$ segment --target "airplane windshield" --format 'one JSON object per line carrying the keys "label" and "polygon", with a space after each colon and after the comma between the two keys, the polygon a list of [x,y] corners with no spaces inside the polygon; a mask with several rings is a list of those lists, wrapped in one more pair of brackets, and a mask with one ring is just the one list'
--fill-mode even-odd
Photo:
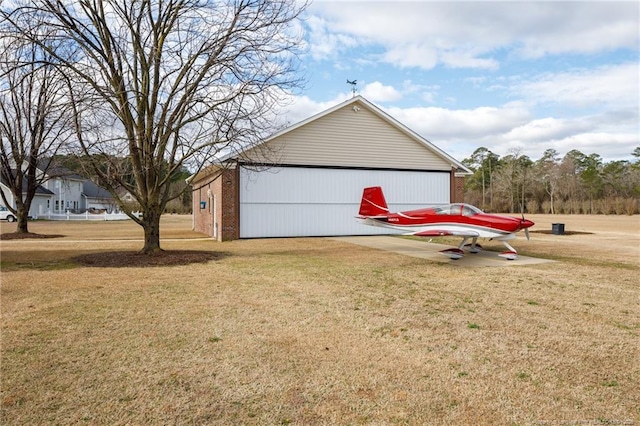
{"label": "airplane windshield", "polygon": [[463,215],[466,216],[472,216],[476,214],[480,214],[484,213],[478,208],[474,206],[466,204],[464,204],[463,207]]}
{"label": "airplane windshield", "polygon": [[471,205],[465,204],[451,204],[449,205],[440,206],[433,208],[437,215],[455,215],[472,216],[483,212],[476,207]]}

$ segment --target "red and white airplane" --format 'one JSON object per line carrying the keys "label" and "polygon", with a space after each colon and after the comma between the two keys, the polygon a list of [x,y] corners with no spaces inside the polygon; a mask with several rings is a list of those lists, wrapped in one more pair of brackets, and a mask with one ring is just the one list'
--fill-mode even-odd
{"label": "red and white airplane", "polygon": [[[524,219],[524,214],[521,219],[512,217],[487,214],[472,205],[464,204],[451,204],[402,212],[390,213],[381,186],[364,188],[359,214],[356,218],[362,223],[367,225],[390,228],[405,231],[407,235],[426,237],[456,236],[464,238],[458,247],[440,251],[440,253],[454,260],[460,259],[464,254],[463,248],[467,248],[470,253],[478,253],[482,248],[477,242],[478,237],[494,239],[502,242],[508,250],[498,255],[512,261],[517,258],[517,252],[507,241],[515,238],[515,233],[523,229],[529,240],[528,228],[534,225],[532,221]],[[466,243],[472,238],[471,244]]]}

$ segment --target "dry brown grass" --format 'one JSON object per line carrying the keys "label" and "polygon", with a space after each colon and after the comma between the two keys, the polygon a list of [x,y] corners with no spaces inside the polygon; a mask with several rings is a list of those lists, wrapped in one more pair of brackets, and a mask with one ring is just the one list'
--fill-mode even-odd
{"label": "dry brown grass", "polygon": [[[557,236],[532,234],[532,241],[519,240],[517,246],[523,254],[557,258],[558,263],[508,268],[464,268],[383,252],[326,239],[269,239],[218,243],[205,239],[193,240],[188,217],[165,217],[163,248],[175,250],[211,250],[225,255],[205,264],[148,268],[82,268],[69,259],[82,253],[141,249],[140,234],[133,224],[73,224],[34,222],[31,231],[67,235],[58,239],[0,242],[2,269],[2,424],[458,424],[637,424],[640,420],[640,290],[638,286],[640,232],[636,215],[614,226],[608,217],[566,217],[567,229],[594,232],[588,235]],[[558,217],[534,217],[542,228]],[[1,224],[0,231],[6,233],[11,225]]]}

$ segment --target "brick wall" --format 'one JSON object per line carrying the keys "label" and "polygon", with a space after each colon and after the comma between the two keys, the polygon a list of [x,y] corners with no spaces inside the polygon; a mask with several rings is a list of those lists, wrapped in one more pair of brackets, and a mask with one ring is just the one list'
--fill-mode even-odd
{"label": "brick wall", "polygon": [[[194,230],[210,236],[219,241],[239,239],[239,168],[232,169],[216,170],[203,178],[193,183],[194,217]],[[205,203],[201,209],[201,202]]]}
{"label": "brick wall", "polygon": [[[214,206],[213,201],[219,198],[220,187],[219,178],[211,182],[206,182],[214,176],[207,176],[207,177],[194,183],[193,197],[194,230],[213,237],[216,236],[214,212],[216,211],[218,206]],[[205,208],[201,208],[201,202],[204,203]]]}
{"label": "brick wall", "polygon": [[221,189],[221,207],[219,212],[220,222],[220,234],[218,238],[222,241],[234,240],[240,238],[239,219],[239,167],[231,169],[225,169],[222,174],[220,181]]}
{"label": "brick wall", "polygon": [[450,203],[460,203],[464,202],[464,176],[456,176],[455,169],[452,169],[450,175]]}
{"label": "brick wall", "polygon": [[464,202],[464,176],[456,176],[453,180],[454,187],[452,201],[454,203],[460,203]]}

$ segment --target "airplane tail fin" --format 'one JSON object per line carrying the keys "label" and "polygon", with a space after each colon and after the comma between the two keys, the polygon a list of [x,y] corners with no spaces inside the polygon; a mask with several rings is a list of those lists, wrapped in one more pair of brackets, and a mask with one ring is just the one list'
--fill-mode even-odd
{"label": "airplane tail fin", "polygon": [[359,215],[364,216],[376,216],[389,214],[389,210],[381,187],[378,186],[374,187],[369,187],[364,189],[359,211]]}

